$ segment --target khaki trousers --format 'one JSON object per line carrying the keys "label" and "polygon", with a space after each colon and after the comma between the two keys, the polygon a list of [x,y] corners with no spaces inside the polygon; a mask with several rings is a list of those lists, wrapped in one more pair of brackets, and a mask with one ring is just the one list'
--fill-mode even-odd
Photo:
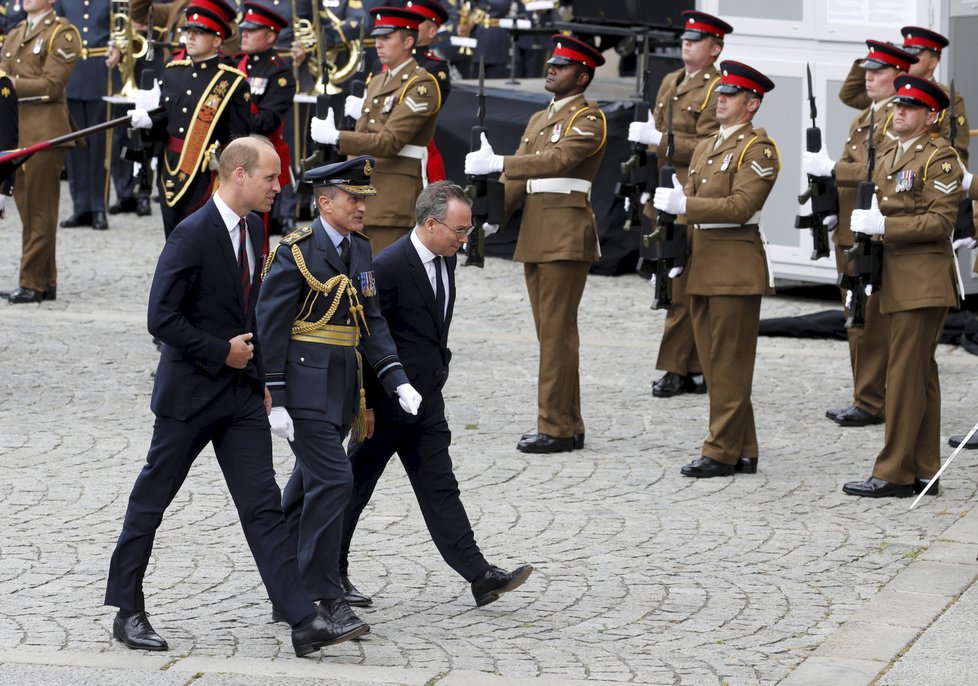
{"label": "khaki trousers", "polygon": [[688,277],[688,270],[684,270],[682,274],[673,280],[672,289],[673,306],[667,311],[662,337],[656,362],[656,369],[677,374],[681,376],[702,373],[702,368],[697,354],[689,308],[690,297],[686,293],[686,284]]}
{"label": "khaki trousers", "polygon": [[884,445],[876,460],[872,475],[891,483],[906,485],[914,483],[915,478],[930,479],[940,469],[940,433],[941,399],[938,367],[934,356],[948,308],[923,308],[890,314],[889,363],[886,380],[888,396]]}
{"label": "khaki trousers", "polygon": [[525,279],[539,345],[538,398],[537,431],[551,436],[568,438],[585,431],[580,402],[578,308],[583,293],[590,264],[582,261],[557,261],[524,264]]}
{"label": "khaki trousers", "polygon": [[64,159],[64,151],[59,149],[46,149],[35,154],[16,170],[14,197],[22,222],[22,253],[20,266],[19,287],[42,291],[57,285],[56,252],[56,235],[60,194],[60,173]]}
{"label": "khaki trousers", "polygon": [[728,295],[692,295],[690,299],[690,311],[696,345],[708,389],[710,407],[709,434],[703,445],[702,455],[727,464],[735,464],[740,457],[758,457],[758,444],[751,401],[752,383],[755,362],[761,299],[761,295],[732,296]]}

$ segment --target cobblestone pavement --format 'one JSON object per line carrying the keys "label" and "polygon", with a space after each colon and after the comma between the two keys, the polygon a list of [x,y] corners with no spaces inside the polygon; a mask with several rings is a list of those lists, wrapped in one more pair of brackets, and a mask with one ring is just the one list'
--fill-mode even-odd
{"label": "cobblestone pavement", "polygon": [[[368,639],[323,650],[323,669],[348,665],[351,683],[384,667],[406,675],[486,672],[519,679],[535,677],[657,684],[773,684],[785,676],[972,505],[977,479],[966,454],[941,485],[941,496],[908,513],[906,501],[856,499],[840,493],[842,481],[868,476],[884,428],[840,429],[822,417],[826,408],[846,402],[850,386],[846,345],[836,342],[762,338],[759,343],[754,398],[761,452],[758,475],[696,481],[679,476],[679,467],[697,455],[706,430],[707,406],[704,395],[655,400],[648,390],[664,314],[648,310],[652,289],[634,277],[590,277],[581,310],[583,406],[587,423],[587,449],[553,456],[528,456],[515,451],[516,440],[535,420],[536,345],[519,265],[494,258],[484,270],[461,270],[453,336],[454,364],[445,396],[455,437],[453,452],[464,501],[480,544],[491,562],[509,568],[525,561],[537,567],[526,585],[484,609],[475,608],[467,585],[443,563],[428,538],[403,469],[392,463],[359,527],[351,563],[353,580],[376,600],[362,615],[373,627]],[[56,665],[59,652],[110,664],[130,653],[110,639],[112,610],[101,605],[108,562],[132,483],[145,457],[152,426],[149,398],[157,355],[144,326],[148,285],[162,241],[159,213],[145,220],[111,218],[110,231],[59,230],[59,299],[51,303],[0,307],[0,651],[8,655],[41,651]],[[162,525],[146,582],[148,610],[172,648],[160,662],[231,657],[253,665],[295,664],[287,630],[268,622],[270,609],[210,449],[200,457]],[[971,427],[978,391],[973,381],[977,359],[956,348],[940,346],[944,437]],[[21,242],[15,209],[0,224],[0,286],[14,285]],[[786,316],[826,309],[835,303],[776,296],[764,299],[763,316]],[[293,464],[286,443],[274,441],[280,484]],[[0,682],[22,684],[23,665],[0,665]],[[61,667],[47,675],[54,684],[67,682]],[[159,683],[186,683],[174,674]]]}

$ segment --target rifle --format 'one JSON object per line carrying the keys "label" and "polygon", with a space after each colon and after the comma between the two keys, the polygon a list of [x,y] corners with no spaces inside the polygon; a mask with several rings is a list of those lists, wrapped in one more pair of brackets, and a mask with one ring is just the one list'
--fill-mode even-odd
{"label": "rifle", "polygon": [[[501,182],[486,175],[470,175],[468,179],[469,183],[465,190],[472,202],[472,222],[475,229],[475,235],[471,237],[466,246],[466,259],[462,266],[484,267],[484,251],[485,233],[483,227],[483,223],[502,224],[504,217],[504,187]],[[484,119],[486,110],[484,85],[485,75],[484,61],[480,58],[477,114],[478,124],[471,128],[470,151],[478,151],[481,146],[481,137],[485,132]]]}
{"label": "rifle", "polygon": [[[686,225],[676,223],[677,216],[658,210],[655,230],[643,238],[644,247],[654,247],[656,255],[655,270],[655,298],[651,309],[669,309],[672,305],[672,279],[668,273],[675,267],[684,267],[686,262]],[[669,100],[667,108],[667,129],[666,164],[659,168],[659,187],[672,188],[675,169],[673,162],[674,146],[673,115],[673,101]]]}
{"label": "rifle", "polygon": [[[810,229],[813,242],[811,261],[830,256],[829,229],[824,223],[825,218],[839,213],[839,205],[838,190],[832,177],[820,177],[808,175],[808,189],[797,197],[800,205],[811,199],[811,214],[796,216],[795,229]],[[806,65],[809,106],[812,125],[806,132],[806,148],[808,152],[818,152],[822,147],[822,136],[816,122],[817,112],[810,65]]]}
{"label": "rifle", "polygon": [[[872,240],[870,235],[854,231],[854,245],[844,252],[845,261],[853,263],[853,276],[842,274],[839,278],[839,286],[851,290],[852,296],[849,316],[845,324],[846,328],[864,329],[866,318],[866,309],[868,296],[865,291],[867,285],[877,289],[881,283],[883,251],[883,243]],[[860,182],[857,188],[856,201],[856,209],[870,209],[875,191],[875,185],[872,179],[875,167],[875,126],[874,111],[870,107],[867,168],[867,180]]]}
{"label": "rifle", "polygon": [[[649,189],[655,176],[656,163],[654,154],[650,155],[647,146],[636,142],[632,147],[632,154],[620,167],[621,178],[615,188],[615,195],[628,201],[629,206],[623,228],[627,231],[641,228],[643,215],[642,195]],[[643,81],[641,92],[641,101],[635,103],[634,122],[644,122],[646,107],[651,101],[648,67],[648,38],[646,34],[641,70]]]}
{"label": "rifle", "polygon": [[[136,186],[135,195],[149,199],[152,190],[152,174],[151,161],[154,156],[154,145],[144,141],[140,131],[131,129],[128,133],[128,138],[121,151],[121,158],[139,165],[136,177]],[[153,69],[144,69],[140,74],[140,90],[152,90],[155,79],[155,75]]]}
{"label": "rifle", "polygon": [[[952,240],[963,238],[973,238],[975,233],[973,205],[966,192],[959,202],[959,207],[953,231]],[[950,103],[946,115],[950,117],[949,130],[950,142],[954,148],[958,125],[956,120],[955,101],[956,93],[953,78],[950,85]]]}

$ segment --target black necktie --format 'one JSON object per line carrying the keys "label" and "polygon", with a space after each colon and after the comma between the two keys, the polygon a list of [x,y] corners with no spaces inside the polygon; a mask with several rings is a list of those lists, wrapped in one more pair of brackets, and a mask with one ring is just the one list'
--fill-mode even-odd
{"label": "black necktie", "polygon": [[344,236],[340,243],[340,258],[344,265],[346,273],[349,273],[350,265],[350,245],[349,238]]}
{"label": "black necktie", "polygon": [[442,279],[442,256],[435,256],[433,262],[435,273],[435,301],[439,322],[444,323],[446,298],[445,291]]}
{"label": "black necktie", "polygon": [[247,252],[247,248],[248,236],[246,219],[242,218],[239,223],[239,238],[238,261],[239,267],[241,271],[241,281],[245,312],[247,312],[250,297],[251,283],[251,276]]}

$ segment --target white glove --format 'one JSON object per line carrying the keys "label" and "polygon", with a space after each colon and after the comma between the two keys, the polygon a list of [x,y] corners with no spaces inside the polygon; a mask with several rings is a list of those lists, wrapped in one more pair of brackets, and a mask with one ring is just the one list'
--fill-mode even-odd
{"label": "white glove", "polygon": [[969,190],[973,179],[973,175],[965,169],[962,181],[962,189],[966,194]]}
{"label": "white glove", "polygon": [[827,215],[827,216],[823,218],[822,222],[825,227],[831,232],[837,227],[838,223],[838,214]]}
{"label": "white glove", "polygon": [[630,197],[625,197],[624,202],[624,210],[627,214],[629,211],[631,206],[631,202]]}
{"label": "white glove", "polygon": [[835,167],[836,162],[829,157],[823,146],[818,152],[812,153],[807,151],[803,152],[803,169],[806,174],[817,177],[830,177]]}
{"label": "white glove", "polygon": [[484,133],[481,133],[481,146],[479,150],[467,154],[465,158],[464,170],[465,174],[472,176],[480,176],[503,171],[503,157],[495,154]]}
{"label": "white glove", "polygon": [[268,417],[271,433],[279,437],[284,438],[290,441],[294,441],[294,426],[293,421],[285,407],[281,406],[277,406],[272,408]]}
{"label": "white glove", "polygon": [[152,128],[152,121],[148,114],[147,110],[138,108],[129,111],[129,114],[131,122],[131,127],[135,129],[148,129]]}
{"label": "white glove", "polygon": [[846,293],[845,304],[845,308],[847,309],[851,308],[853,296],[853,292],[851,290],[847,290]]}
{"label": "white glove", "polygon": [[678,266],[670,269],[668,274],[669,278],[673,279],[678,277],[684,272],[684,267]]}
{"label": "white glove", "polygon": [[648,120],[644,122],[638,121],[634,121],[629,125],[628,140],[631,142],[654,146],[658,146],[661,140],[663,134],[656,127],[653,118],[651,109],[650,108]]}
{"label": "white glove", "polygon": [[662,186],[656,188],[653,200],[653,206],[657,209],[664,212],[675,215],[684,214],[686,210],[686,198],[681,185],[675,173],[672,179],[673,183],[673,187],[669,188]]}
{"label": "white glove", "polygon": [[872,199],[871,208],[867,210],[863,210],[857,209],[852,211],[850,227],[853,232],[857,232],[869,235],[883,235],[885,229],[884,225],[885,221],[883,216],[879,210],[875,194]]}
{"label": "white glove", "polygon": [[[962,248],[967,249],[974,249],[978,243],[974,237],[965,237],[953,241],[953,248],[955,252]],[[0,203],[0,216],[2,216],[2,203]],[[4,196],[0,196],[1,199]]]}
{"label": "white glove", "polygon": [[339,138],[339,132],[335,126],[332,108],[329,108],[324,119],[315,117],[311,119],[310,133],[312,140],[317,143],[325,145],[335,145]]}
{"label": "white glove", "polygon": [[422,399],[421,395],[409,384],[401,384],[396,388],[396,392],[401,408],[407,413],[413,415],[417,415]]}
{"label": "white glove", "polygon": [[136,109],[140,109],[148,111],[159,107],[161,92],[158,82],[154,81],[153,87],[148,90],[139,89],[135,91],[134,97],[134,101]]}
{"label": "white glove", "polygon": [[345,116],[358,120],[361,115],[365,97],[360,97],[349,94],[345,100],[344,109]]}
{"label": "white glove", "polygon": [[498,224],[483,223],[482,227],[485,237],[488,237],[498,232],[500,225]]}
{"label": "white glove", "polygon": [[3,194],[0,194],[0,219],[3,219],[5,215],[5,205],[7,196]]}
{"label": "white glove", "polygon": [[646,191],[641,194],[640,199],[640,203],[643,205],[647,204],[651,198],[651,193],[648,191]]}
{"label": "white glove", "polygon": [[864,292],[867,297],[871,296],[873,293],[873,287],[871,284],[867,284],[864,288]]}

